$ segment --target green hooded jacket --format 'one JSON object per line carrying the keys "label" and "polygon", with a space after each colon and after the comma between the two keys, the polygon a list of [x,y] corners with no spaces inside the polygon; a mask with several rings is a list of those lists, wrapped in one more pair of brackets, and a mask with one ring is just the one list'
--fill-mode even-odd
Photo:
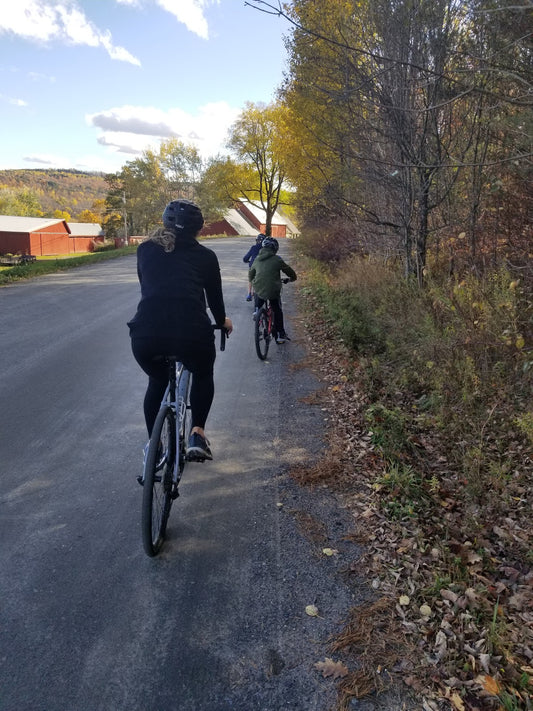
{"label": "green hooded jacket", "polygon": [[294,270],[269,248],[262,248],[249,271],[249,281],[253,283],[255,293],[262,299],[274,299],[279,298],[282,285],[280,271],[289,277],[290,281],[295,281],[297,276]]}

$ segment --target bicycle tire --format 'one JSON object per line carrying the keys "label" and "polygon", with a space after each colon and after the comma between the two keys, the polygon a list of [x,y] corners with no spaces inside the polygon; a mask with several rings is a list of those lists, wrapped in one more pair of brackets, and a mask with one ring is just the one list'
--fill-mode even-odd
{"label": "bicycle tire", "polygon": [[[150,440],[145,464],[142,509],[142,532],[143,546],[147,555],[151,557],[157,555],[163,543],[172,502],[172,475],[176,454],[175,431],[175,416],[171,406],[165,405],[160,409],[156,419]],[[164,457],[161,465],[162,453]]]}
{"label": "bicycle tire", "polygon": [[268,317],[267,310],[262,306],[258,311],[256,316],[254,334],[256,351],[258,356],[261,360],[265,360],[267,358],[271,336],[269,330]]}
{"label": "bicycle tire", "polygon": [[192,427],[192,414],[190,404],[191,374],[185,371],[180,379],[178,388],[179,416],[178,434],[179,438],[178,448],[179,456],[179,469],[181,475],[186,464],[186,453],[190,431]]}

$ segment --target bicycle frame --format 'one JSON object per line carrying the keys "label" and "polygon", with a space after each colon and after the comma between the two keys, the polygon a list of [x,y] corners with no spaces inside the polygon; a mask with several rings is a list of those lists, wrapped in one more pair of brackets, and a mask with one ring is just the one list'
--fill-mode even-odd
{"label": "bicycle frame", "polygon": [[272,337],[273,319],[273,310],[269,300],[267,300],[265,304],[266,313],[267,313],[268,335],[270,339]]}

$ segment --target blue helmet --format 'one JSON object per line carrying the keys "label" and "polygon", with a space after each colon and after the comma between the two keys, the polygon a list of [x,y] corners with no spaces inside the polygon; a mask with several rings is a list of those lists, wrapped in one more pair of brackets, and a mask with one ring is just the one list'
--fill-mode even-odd
{"label": "blue helmet", "polygon": [[279,248],[279,244],[277,240],[271,237],[265,237],[262,242],[262,246],[263,248],[267,248],[277,253],[277,252]]}
{"label": "blue helmet", "polygon": [[258,245],[262,245],[263,240],[265,239],[265,235],[261,233],[259,233],[256,238],[256,242]]}
{"label": "blue helmet", "polygon": [[162,216],[164,228],[180,231],[185,231],[196,235],[203,227],[204,221],[202,213],[199,207],[194,202],[185,199],[181,199],[170,202],[165,209]]}

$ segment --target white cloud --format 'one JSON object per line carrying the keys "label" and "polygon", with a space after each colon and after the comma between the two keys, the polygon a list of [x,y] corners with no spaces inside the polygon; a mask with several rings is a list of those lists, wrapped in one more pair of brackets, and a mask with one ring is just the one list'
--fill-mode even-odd
{"label": "white cloud", "polygon": [[[210,5],[219,4],[220,0],[155,0],[155,4],[165,11],[174,16],[178,22],[185,25],[187,29],[204,39],[208,39],[209,35],[208,24],[205,15],[205,11]],[[142,0],[115,0],[119,4],[135,7],[141,7],[144,1]],[[151,0],[145,0],[143,4],[149,4]]]}
{"label": "white cloud", "polygon": [[56,78],[53,76],[31,71],[27,73],[28,78],[35,82],[44,82],[53,84],[56,83]]}
{"label": "white cloud", "polygon": [[[40,167],[62,169],[76,169],[91,172],[96,172],[113,173],[120,169],[120,166],[115,158],[106,159],[96,155],[84,155],[77,157],[74,162],[71,158],[59,155],[40,153],[31,153],[23,157],[23,162],[28,164],[28,168]],[[5,165],[1,169],[9,169],[12,165]]]}
{"label": "white cloud", "polygon": [[226,102],[217,102],[204,105],[193,115],[177,107],[166,111],[150,107],[122,106],[86,116],[87,123],[102,130],[96,142],[117,152],[133,155],[138,154],[149,148],[158,149],[161,141],[176,137],[185,143],[196,146],[204,159],[223,152],[228,130],[240,113],[242,109],[230,107]]}
{"label": "white cloud", "polygon": [[[176,17],[177,21],[185,25],[189,31],[193,32],[203,38],[208,39],[209,34],[207,21],[204,14],[204,10],[208,5],[213,4],[213,0],[156,0],[156,3],[163,9]],[[214,0],[217,4],[218,0]]]}
{"label": "white cloud", "polygon": [[3,7],[0,16],[0,33],[11,33],[30,41],[48,43],[63,38],[67,43],[95,47],[103,47],[108,53],[111,58],[140,66],[139,60],[122,47],[114,46],[110,32],[106,30],[100,30],[89,20],[75,0],[64,0],[60,2],[54,2],[50,0],[16,0]]}
{"label": "white cloud", "polygon": [[36,163],[41,165],[50,166],[63,165],[70,168],[70,161],[60,157],[49,154],[30,154],[23,157],[23,161],[31,163]]}
{"label": "white cloud", "polygon": [[6,96],[2,94],[0,94],[0,101],[6,102],[7,103],[11,105],[22,107],[28,106],[28,103],[24,100],[12,97]]}

